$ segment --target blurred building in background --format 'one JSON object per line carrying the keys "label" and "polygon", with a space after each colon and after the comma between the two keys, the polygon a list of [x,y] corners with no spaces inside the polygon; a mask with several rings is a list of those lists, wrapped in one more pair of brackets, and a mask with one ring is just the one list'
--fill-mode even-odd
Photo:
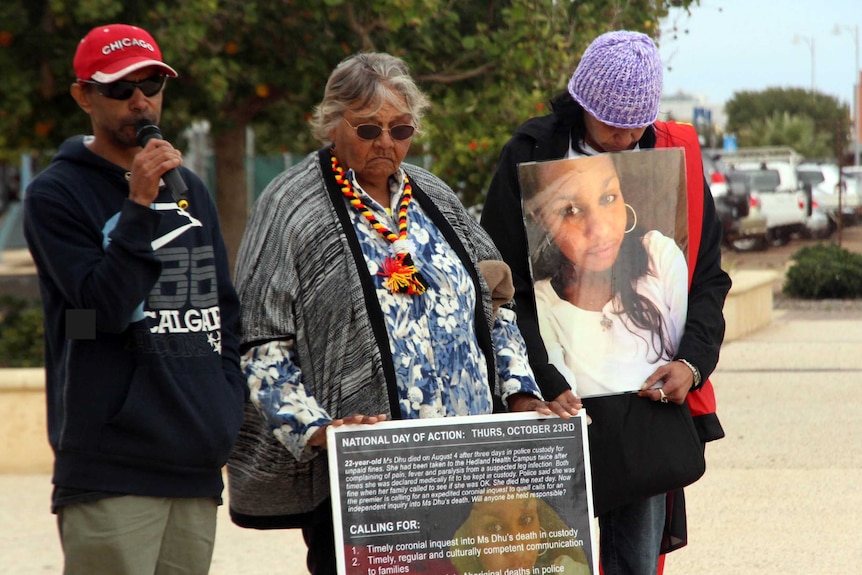
{"label": "blurred building in background", "polygon": [[688,93],[680,90],[672,94],[664,94],[661,99],[659,119],[666,121],[670,120],[689,123],[693,124],[701,137],[701,144],[708,148],[720,147],[727,119],[724,109],[724,104],[710,103],[705,95]]}

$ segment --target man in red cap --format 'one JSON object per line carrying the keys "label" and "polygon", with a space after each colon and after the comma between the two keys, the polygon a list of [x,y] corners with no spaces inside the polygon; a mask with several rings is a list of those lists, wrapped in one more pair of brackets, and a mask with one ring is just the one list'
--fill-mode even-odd
{"label": "man in red cap", "polygon": [[[80,42],[73,61],[76,78],[70,93],[92,121],[92,135],[71,137],[62,144],[51,165],[32,182],[24,196],[25,235],[39,273],[45,324],[49,440],[55,453],[52,507],[57,516],[67,575],[207,574],[210,565],[216,528],[216,513],[223,489],[222,469],[240,427],[247,386],[240,370],[235,325],[239,308],[215,207],[202,181],[182,165],[181,153],[160,137],[139,144],[139,125],[158,130],[166,79],[178,75],[164,60],[152,35],[134,26],[115,24],[95,28]],[[188,206],[183,210],[162,180],[180,176]]]}

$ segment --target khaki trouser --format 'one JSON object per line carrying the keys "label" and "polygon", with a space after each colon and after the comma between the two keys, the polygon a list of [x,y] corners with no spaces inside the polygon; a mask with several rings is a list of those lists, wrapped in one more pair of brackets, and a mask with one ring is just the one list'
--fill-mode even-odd
{"label": "khaki trouser", "polygon": [[118,496],[85,503],[75,503],[58,509],[58,524],[65,561],[64,575],[206,575],[209,571],[215,539],[217,503],[213,498],[179,499],[133,496]]}

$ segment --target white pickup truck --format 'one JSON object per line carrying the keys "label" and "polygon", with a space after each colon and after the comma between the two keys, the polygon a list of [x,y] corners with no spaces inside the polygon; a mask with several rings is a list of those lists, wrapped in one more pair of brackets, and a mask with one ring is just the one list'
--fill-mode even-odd
{"label": "white pickup truck", "polygon": [[765,147],[763,148],[744,148],[737,151],[723,154],[722,158],[728,167],[728,178],[737,180],[745,179],[751,195],[751,209],[767,218],[768,238],[773,244],[780,245],[786,243],[795,234],[807,234],[812,221],[809,201],[797,177],[796,168],[801,158],[795,151],[786,147]]}
{"label": "white pickup truck", "polygon": [[831,163],[807,162],[800,164],[797,168],[797,173],[803,184],[811,188],[812,196],[815,206],[827,213],[834,221],[838,221],[838,214],[842,214],[842,222],[846,224],[852,224],[857,222],[862,214],[862,197],[854,179],[846,174],[842,174],[837,164]]}

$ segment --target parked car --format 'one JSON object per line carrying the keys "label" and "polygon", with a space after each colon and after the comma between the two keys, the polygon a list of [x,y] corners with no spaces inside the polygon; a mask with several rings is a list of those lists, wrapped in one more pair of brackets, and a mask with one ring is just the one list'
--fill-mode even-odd
{"label": "parked car", "polygon": [[702,149],[704,173],[708,181],[718,215],[722,225],[724,244],[740,251],[747,251],[755,249],[765,249],[768,245],[766,238],[767,232],[766,219],[761,213],[750,211],[750,193],[746,186],[732,185],[726,175],[727,167],[722,158],[720,151],[713,149]]}
{"label": "parked car", "polygon": [[724,243],[737,251],[749,251],[757,249],[765,249],[769,246],[767,220],[756,205],[753,209],[752,203],[750,179],[748,175],[741,172],[729,172],[726,177],[727,190],[725,195],[714,198],[717,212],[722,223]]}
{"label": "parked car", "polygon": [[849,186],[846,180],[851,178],[842,177],[840,169],[836,164],[807,162],[799,165],[797,169],[797,174],[803,186],[810,187],[814,209],[820,209],[837,222],[840,208],[841,220],[844,225],[857,223],[862,213],[862,195],[858,186],[855,181]]}
{"label": "parked car", "polygon": [[702,153],[703,169],[714,198],[720,197],[726,194],[728,187],[725,175],[727,170],[719,152],[711,149],[703,149]]}
{"label": "parked car", "polygon": [[844,178],[849,190],[862,194],[862,166],[844,166],[841,170],[843,178]]}
{"label": "parked car", "polygon": [[845,184],[850,195],[858,195],[862,198],[862,166],[846,166],[841,169],[842,176]]}
{"label": "parked car", "polygon": [[739,162],[731,166],[728,177],[741,178],[735,174],[744,174],[747,179],[751,208],[765,217],[768,230],[768,240],[775,245],[782,245],[788,242],[794,234],[808,235],[807,225],[810,213],[810,203],[800,186],[795,170],[789,162],[771,161],[769,162]]}

